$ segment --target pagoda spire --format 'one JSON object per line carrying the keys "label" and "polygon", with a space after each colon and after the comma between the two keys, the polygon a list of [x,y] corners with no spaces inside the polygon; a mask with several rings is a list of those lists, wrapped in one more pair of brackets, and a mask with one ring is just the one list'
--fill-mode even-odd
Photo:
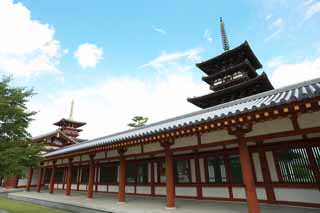
{"label": "pagoda spire", "polygon": [[220,17],[220,29],[222,41],[224,51],[228,51],[229,49],[229,45],[227,35],[225,30],[224,23],[222,19],[222,17]]}
{"label": "pagoda spire", "polygon": [[69,118],[71,121],[73,118],[73,111],[74,105],[74,101],[72,98],[70,111]]}

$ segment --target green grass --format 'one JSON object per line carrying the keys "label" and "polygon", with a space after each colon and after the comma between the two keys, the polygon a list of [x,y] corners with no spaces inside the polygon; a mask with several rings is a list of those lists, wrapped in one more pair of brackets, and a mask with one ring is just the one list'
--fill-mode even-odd
{"label": "green grass", "polygon": [[6,210],[11,213],[67,213],[64,211],[50,208],[39,206],[41,205],[37,205],[25,202],[17,201],[9,200],[11,199],[0,198],[0,209],[2,210]]}

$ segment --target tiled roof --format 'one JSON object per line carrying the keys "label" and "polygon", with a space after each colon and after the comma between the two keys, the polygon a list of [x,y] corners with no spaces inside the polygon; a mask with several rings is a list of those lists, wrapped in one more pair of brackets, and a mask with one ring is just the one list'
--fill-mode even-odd
{"label": "tiled roof", "polygon": [[284,104],[296,101],[300,101],[317,96],[320,96],[320,78],[311,80],[281,88],[272,90],[262,93],[219,105],[180,116],[172,118],[137,128],[102,137],[77,144],[72,145],[44,155],[44,157],[49,157],[62,154],[93,147],[116,142],[127,139],[146,135],[168,130],[196,124],[200,122],[220,119],[223,118],[248,112],[256,111],[262,109]]}

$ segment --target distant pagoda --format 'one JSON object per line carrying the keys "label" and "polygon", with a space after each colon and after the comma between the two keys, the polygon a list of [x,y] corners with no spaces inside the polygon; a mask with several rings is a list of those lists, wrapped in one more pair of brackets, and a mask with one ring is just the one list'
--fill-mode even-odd
{"label": "distant pagoda", "polygon": [[57,122],[54,123],[54,125],[58,126],[61,131],[66,135],[70,137],[75,138],[79,136],[79,132],[83,131],[81,130],[83,129],[78,129],[86,124],[85,122],[80,122],[73,120],[73,112],[74,102],[72,99],[71,105],[70,114],[68,119],[64,118],[63,118]]}
{"label": "distant pagoda", "polygon": [[213,92],[202,96],[190,98],[187,99],[189,102],[201,108],[206,108],[235,100],[273,89],[273,87],[265,73],[259,74],[255,71],[263,67],[251,49],[247,41],[246,41],[236,48],[229,50],[229,45],[222,18],[220,18],[220,27],[224,52],[217,56],[206,61],[196,64],[196,66],[202,70],[207,76],[203,77],[202,80],[209,84],[210,88]]}

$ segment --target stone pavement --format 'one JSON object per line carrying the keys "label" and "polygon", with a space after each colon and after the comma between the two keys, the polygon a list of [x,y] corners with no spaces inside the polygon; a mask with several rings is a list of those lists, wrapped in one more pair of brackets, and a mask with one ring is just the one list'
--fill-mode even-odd
{"label": "stone pavement", "polygon": [[[170,210],[165,209],[165,198],[153,197],[131,196],[126,196],[127,203],[121,204],[117,204],[117,194],[95,193],[93,199],[88,199],[85,192],[72,192],[72,196],[65,196],[62,191],[58,191],[56,190],[54,194],[49,194],[46,190],[40,193],[34,192],[19,192],[9,193],[8,197],[13,199],[22,200],[56,208],[68,210],[74,212],[101,212],[124,213],[128,212],[133,213],[192,213],[247,213],[247,208],[245,203],[208,201],[200,200],[176,199],[176,209]],[[319,213],[320,209],[280,206],[261,204],[261,213],[306,213]],[[80,210],[82,207],[83,211]]]}

